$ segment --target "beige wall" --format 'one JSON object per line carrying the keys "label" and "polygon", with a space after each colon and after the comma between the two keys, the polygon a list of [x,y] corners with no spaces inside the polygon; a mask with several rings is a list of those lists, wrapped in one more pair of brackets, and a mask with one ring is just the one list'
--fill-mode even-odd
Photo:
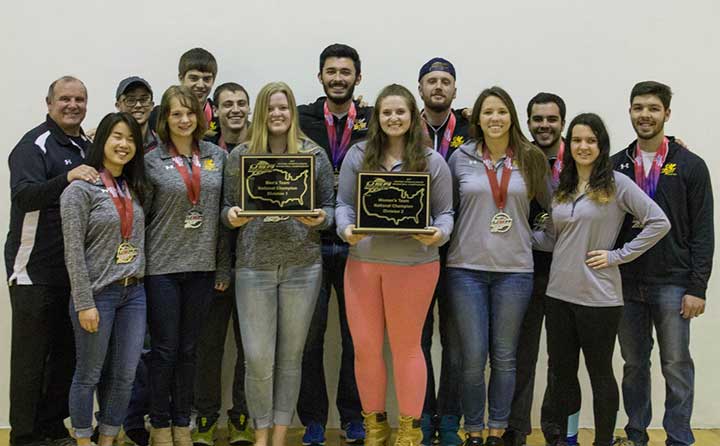
{"label": "beige wall", "polygon": [[[130,74],[141,74],[155,86],[157,96],[174,81],[179,54],[192,46],[202,46],[213,52],[221,64],[218,82],[239,81],[249,89],[252,97],[267,80],[289,81],[300,103],[312,101],[323,92],[316,79],[318,54],[325,45],[338,41],[356,46],[363,60],[363,82],[357,91],[371,101],[382,86],[395,81],[414,89],[420,65],[438,54],[453,61],[458,71],[458,105],[469,105],[483,87],[499,83],[511,93],[524,120],[524,104],[539,90],[556,92],[567,100],[569,118],[582,111],[595,111],[605,119],[616,151],[634,137],[627,116],[629,90],[636,81],[653,78],[670,84],[676,92],[668,133],[681,136],[708,164],[716,175],[720,166],[720,156],[716,141],[720,42],[716,25],[720,7],[713,0],[699,0],[685,4],[668,0],[583,2],[571,0],[488,2],[461,0],[455,2],[403,1],[328,2],[279,0],[231,2],[147,1],[101,2],[86,0],[46,2],[16,2],[0,16],[0,58],[3,62],[0,95],[6,102],[0,139],[0,158],[4,159],[23,133],[43,120],[45,109],[43,99],[49,82],[63,74],[73,74],[86,81],[90,97],[86,128],[94,127],[102,115],[112,110],[117,81]],[[720,287],[716,279],[710,284],[708,314],[693,322],[692,344],[697,370],[694,426],[720,428],[720,382],[714,374],[720,372],[717,338],[720,318],[714,299]],[[0,395],[8,395],[11,318],[7,287],[0,287]],[[0,228],[7,228],[9,212],[9,177],[5,161],[0,164]],[[328,332],[326,369],[331,380],[336,378],[339,358],[337,328],[333,325]],[[660,426],[664,385],[655,359],[653,369],[654,425]],[[592,425],[591,400],[587,378],[583,368],[583,425]],[[8,399],[0,397],[0,425],[8,425]],[[615,371],[621,375],[621,362],[618,354]],[[537,424],[538,403],[533,412]],[[537,382],[545,379],[541,370]],[[331,421],[338,423],[335,411]]]}

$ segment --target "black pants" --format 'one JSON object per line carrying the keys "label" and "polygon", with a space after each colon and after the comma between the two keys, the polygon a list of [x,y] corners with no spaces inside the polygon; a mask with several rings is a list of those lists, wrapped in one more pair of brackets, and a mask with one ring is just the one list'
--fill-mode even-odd
{"label": "black pants", "polygon": [[[516,382],[509,421],[508,429],[527,435],[531,434],[531,413],[537,364],[543,321],[545,314],[546,291],[549,275],[535,272],[532,297],[523,322],[517,352],[517,361]],[[548,361],[547,382],[541,408],[541,429],[547,441],[560,435],[560,423],[556,408],[552,404],[554,400],[552,394],[554,384],[553,369]],[[576,379],[572,386],[572,394],[580,395],[579,383]],[[579,411],[580,400],[572,405],[577,406]]]}
{"label": "black pants", "polygon": [[582,350],[592,389],[596,445],[608,445],[612,443],[619,403],[619,392],[612,365],[615,342],[622,313],[622,306],[608,307],[591,307],[574,304],[548,297],[546,301],[548,347],[555,378],[556,390],[553,394],[560,416],[561,433],[567,432],[567,416],[578,411],[574,404],[579,400],[579,396],[573,394],[579,363],[579,354]]}
{"label": "black pants", "polygon": [[244,356],[239,327],[233,282],[225,292],[215,292],[214,298],[211,303],[198,340],[196,370],[194,388],[194,405],[199,417],[207,417],[211,423],[217,420],[221,406],[221,396],[222,390],[221,381],[222,363],[228,326],[232,314],[232,324],[237,356],[235,364],[232,391],[232,407],[228,412],[228,416],[232,419],[237,419],[243,414],[248,414],[244,388],[245,370]]}
{"label": "black pants", "polygon": [[68,397],[75,364],[75,351],[73,330],[69,316],[69,305],[70,289],[65,287],[55,287],[36,285],[12,285],[10,291],[12,314],[12,331],[10,377],[10,445],[18,445],[40,440],[46,437],[56,439],[68,436],[63,421],[68,415]]}

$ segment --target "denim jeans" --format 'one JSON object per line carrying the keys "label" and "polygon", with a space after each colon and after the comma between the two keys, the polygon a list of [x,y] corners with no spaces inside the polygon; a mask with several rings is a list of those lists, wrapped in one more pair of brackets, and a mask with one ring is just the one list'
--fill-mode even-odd
{"label": "denim jeans", "polygon": [[116,437],[125,418],[137,366],[141,355],[146,326],[146,301],[145,290],[141,284],[128,287],[113,284],[106,287],[94,296],[96,308],[99,314],[99,324],[97,333],[89,333],[80,326],[77,312],[71,300],[69,309],[75,335],[76,353],[76,367],[71,386],[69,400],[69,408],[72,425],[78,438],[90,438],[93,433],[93,410],[94,394],[97,387],[100,410],[98,429],[101,435]]}
{"label": "denim jeans", "polygon": [[[427,382],[426,393],[423,410],[424,414],[432,415],[462,417],[461,395],[462,369],[462,360],[459,337],[456,326],[453,322],[447,295],[445,291],[445,268],[441,268],[438,282],[423,329],[421,343],[425,359],[427,371]],[[434,308],[437,301],[438,307],[440,340],[442,348],[440,378],[440,382],[436,398],[435,385],[435,377],[431,356],[432,338],[434,330]]]}
{"label": "denim jeans", "polygon": [[309,327],[320,287],[322,264],[301,267],[283,266],[271,269],[236,268],[236,300],[246,365],[245,384],[249,413],[257,429],[270,428],[273,424],[290,426],[299,395],[303,352]]}
{"label": "denim jeans", "polygon": [[151,402],[150,407],[150,422],[154,428],[164,428],[172,425],[181,427],[189,426],[193,392],[197,342],[202,323],[213,295],[215,272],[187,272],[161,275],[147,276],[145,280],[148,300],[148,313],[151,342],[150,371]]}
{"label": "denim jeans", "polygon": [[666,395],[663,425],[667,435],[667,445],[689,445],[695,443],[690,424],[694,395],[694,364],[689,351],[690,333],[690,320],[682,318],[680,314],[685,287],[670,285],[650,285],[623,280],[623,291],[625,303],[623,316],[620,323],[619,338],[622,356],[625,362],[622,384],[624,406],[629,420],[625,428],[628,438],[641,445],[648,442],[647,428],[652,419],[651,396],[650,357],[654,342],[652,333],[654,327],[658,342],[662,372],[666,385]]}
{"label": "denim jeans", "polygon": [[308,333],[303,355],[301,385],[297,408],[298,415],[303,425],[307,425],[314,421],[324,426],[327,424],[329,406],[324,368],[324,340],[328,319],[328,307],[333,287],[337,296],[342,348],[336,403],[340,417],[341,426],[351,421],[362,421],[361,405],[356,382],[354,366],[354,352],[351,335],[348,327],[344,291],[344,274],[348,251],[348,245],[340,241],[330,240],[323,240],[321,248],[323,265],[322,280],[317,302]]}
{"label": "denim jeans", "polygon": [[488,429],[503,429],[507,427],[515,383],[517,346],[522,322],[531,296],[533,281],[533,273],[508,273],[479,271],[460,268],[446,268],[446,286],[453,316],[461,341],[463,370],[462,405],[465,417],[465,431],[478,432],[485,428],[484,419],[486,395],[485,382],[485,366],[489,352],[491,370],[488,394],[489,406]]}
{"label": "denim jeans", "polygon": [[68,415],[68,395],[75,366],[75,350],[72,325],[68,313],[69,288],[38,285],[14,285],[9,287],[12,316],[12,333],[10,367],[10,445],[17,446],[43,440],[46,436],[53,439],[68,437],[63,421]]}
{"label": "denim jeans", "polygon": [[[150,349],[143,349],[136,371],[127,412],[126,417],[123,423],[123,428],[125,432],[137,429],[145,429],[145,415],[149,413],[150,407],[149,367],[150,355]],[[146,336],[145,344],[147,345],[150,337]]]}
{"label": "denim jeans", "polygon": [[228,413],[230,419],[237,420],[242,415],[247,413],[244,384],[245,374],[245,364],[235,301],[235,294],[234,283],[224,292],[215,291],[206,316],[198,343],[196,371],[194,389],[194,404],[198,417],[206,417],[211,422],[215,422],[219,417],[219,412],[221,408],[222,392],[221,379],[223,358],[225,350],[225,342],[230,321],[232,320],[233,335],[237,354],[234,369],[232,391],[232,406]]}

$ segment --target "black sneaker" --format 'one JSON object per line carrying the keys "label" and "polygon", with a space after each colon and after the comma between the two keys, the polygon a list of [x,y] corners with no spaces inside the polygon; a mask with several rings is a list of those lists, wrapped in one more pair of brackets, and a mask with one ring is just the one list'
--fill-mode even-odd
{"label": "black sneaker", "polygon": [[507,429],[502,436],[502,439],[505,446],[526,446],[526,435],[522,433],[512,429]]}
{"label": "black sneaker", "polygon": [[504,443],[502,438],[501,437],[493,436],[488,436],[485,442],[485,446],[504,446]]}
{"label": "black sneaker", "polygon": [[132,429],[125,432],[125,437],[133,442],[137,446],[149,446],[149,433],[146,429],[142,428],[138,428],[136,429]]}
{"label": "black sneaker", "polygon": [[482,437],[477,437],[469,436],[468,434],[465,441],[463,446],[483,446],[483,441]]}

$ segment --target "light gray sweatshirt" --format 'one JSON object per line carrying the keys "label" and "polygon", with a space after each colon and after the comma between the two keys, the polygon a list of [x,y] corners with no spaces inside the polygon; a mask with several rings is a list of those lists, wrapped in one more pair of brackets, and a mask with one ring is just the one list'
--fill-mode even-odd
{"label": "light gray sweatshirt", "polygon": [[[315,158],[315,177],[316,205],[325,211],[326,217],[322,224],[311,228],[292,217],[281,216],[256,217],[238,229],[236,245],[236,267],[255,268],[275,268],[279,266],[307,266],[321,263],[320,242],[320,231],[332,226],[334,219],[334,176],[332,167],[324,150],[308,139],[304,140],[299,154],[313,154]],[[232,228],[228,220],[229,209],[234,206],[240,206],[239,187],[240,155],[248,153],[248,145],[242,144],[232,151],[228,158],[225,169],[224,188],[224,207],[222,213],[222,221],[228,228]]]}
{"label": "light gray sweatshirt", "polygon": [[[489,230],[493,216],[499,211],[495,204],[483,161],[476,151],[476,142],[472,141],[462,146],[454,152],[449,161],[449,165],[453,178],[453,188],[456,213],[455,231],[450,242],[447,263],[448,267],[497,272],[533,272],[532,239],[532,230],[529,223],[530,201],[522,174],[514,161],[504,210],[513,220],[511,228],[505,233],[494,233]],[[496,165],[495,173],[500,184],[504,157]],[[551,197],[549,181],[545,197]]]}
{"label": "light gray sweatshirt", "polygon": [[[199,272],[216,271],[216,280],[230,283],[230,255],[228,237],[218,237],[219,230],[225,230],[220,223],[220,217],[223,171],[226,158],[226,152],[210,142],[200,141],[201,185],[200,197],[197,207],[203,213],[203,223],[199,228],[191,229],[184,227],[185,218],[192,205],[188,198],[186,186],[165,145],[161,143],[157,148],[145,154],[146,192],[144,205],[146,213],[147,239],[147,275],[157,275],[184,272]],[[186,162],[190,174],[190,164]]]}
{"label": "light gray sweatshirt", "polygon": [[76,311],[95,308],[94,295],[113,282],[130,277],[143,278],[145,269],[145,258],[144,249],[145,241],[144,212],[137,199],[133,199],[133,220],[132,235],[129,241],[138,251],[138,255],[132,262],[124,264],[116,264],[117,249],[122,242],[120,217],[109,193],[100,179],[93,184],[78,180],[73,182],[63,191],[60,200],[66,266],[70,280],[72,297]]}
{"label": "light gray sweatshirt", "polygon": [[[614,198],[608,204],[598,204],[583,194],[572,202],[553,203],[551,215],[552,223],[546,226],[546,232],[534,232],[534,244],[539,249],[553,253],[549,282],[546,293],[550,297],[576,304],[594,307],[623,306],[622,286],[619,265],[634,260],[658,242],[670,230],[670,224],[660,207],[641,190],[631,179],[619,172],[614,172],[616,191]],[[613,248],[626,214],[631,214],[643,224],[644,228],[634,239],[617,249]],[[586,265],[587,253],[594,250],[608,250],[608,267],[596,270]]]}
{"label": "light gray sweatshirt", "polygon": [[[367,236],[349,250],[349,256],[358,261],[404,265],[414,265],[428,263],[439,259],[438,248],[448,241],[453,229],[452,184],[450,172],[444,158],[437,152],[427,147],[426,152],[428,168],[431,177],[430,196],[431,225],[438,228],[443,236],[437,246],[427,246],[408,235],[373,235]],[[338,235],[343,239],[346,226],[356,223],[356,201],[357,175],[361,170],[365,154],[366,142],[360,142],[351,147],[347,153],[341,167],[336,208],[336,222]],[[392,166],[391,172],[401,172],[403,165],[401,161]]]}

